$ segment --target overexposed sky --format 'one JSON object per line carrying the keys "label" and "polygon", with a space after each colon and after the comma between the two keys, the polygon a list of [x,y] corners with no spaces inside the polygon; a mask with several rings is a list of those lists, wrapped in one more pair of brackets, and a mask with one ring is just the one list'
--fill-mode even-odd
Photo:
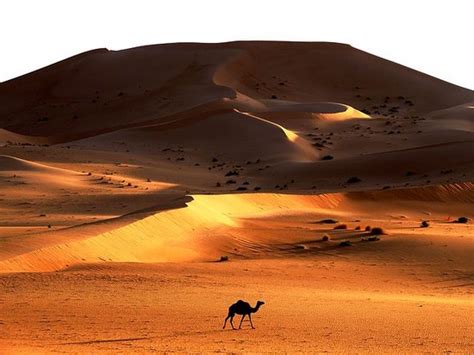
{"label": "overexposed sky", "polygon": [[417,0],[406,1],[348,0],[305,1],[301,0],[272,1],[178,0],[113,0],[0,0],[0,81],[7,80],[84,51],[101,47],[117,50],[141,45],[174,42],[217,42],[239,40],[327,41],[342,42],[467,88],[474,89],[474,0],[429,1]]}

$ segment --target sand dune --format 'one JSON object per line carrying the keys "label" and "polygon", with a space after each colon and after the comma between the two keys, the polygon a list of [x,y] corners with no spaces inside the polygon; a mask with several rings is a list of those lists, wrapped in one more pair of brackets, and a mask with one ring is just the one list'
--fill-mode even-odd
{"label": "sand dune", "polygon": [[[221,252],[232,253],[230,246],[235,246],[247,220],[266,220],[268,232],[253,239],[247,236],[246,244],[254,244],[261,258],[267,254],[263,251],[274,249],[276,240],[280,243],[290,243],[292,238],[287,236],[281,239],[273,237],[271,219],[294,215],[307,215],[336,216],[344,218],[357,215],[368,217],[376,204],[383,205],[383,214],[387,215],[394,211],[420,217],[427,211],[419,209],[426,202],[431,203],[428,211],[449,216],[459,214],[474,217],[469,207],[474,201],[474,189],[472,184],[459,184],[390,191],[342,193],[315,195],[242,194],[220,195],[194,195],[186,207],[155,214],[124,226],[101,234],[89,236],[79,240],[49,246],[0,261],[0,272],[23,271],[55,271],[76,263],[105,261],[122,262],[133,262],[194,261],[217,260]],[[247,253],[240,243],[239,248],[242,257]]]}
{"label": "sand dune", "polygon": [[[471,352],[472,277],[474,178],[474,92],[448,83],[346,45],[333,43],[232,42],[216,44],[187,43],[147,46],[118,51],[101,49],[85,52],[0,85],[0,274],[1,305],[12,312],[0,312],[0,347],[9,353],[190,351],[197,352],[375,352]],[[266,299],[255,332],[219,332],[227,306],[237,298]],[[384,234],[373,236],[366,226],[383,228]],[[467,217],[467,223],[455,223],[458,217]]]}
{"label": "sand dune", "polygon": [[[361,109],[370,109],[374,102],[389,97],[396,104],[404,103],[401,110],[417,114],[450,107],[471,101],[474,97],[472,91],[463,89],[344,45],[328,43],[235,42],[223,44],[179,44],[142,47],[121,51],[95,50],[70,58],[46,68],[0,85],[2,127],[17,133],[46,136],[64,141],[153,120],[159,121],[163,117],[223,98],[238,98],[237,94],[242,93],[249,97],[263,99],[275,98],[299,102],[318,101],[336,101]],[[63,122],[67,122],[72,133],[63,131]],[[405,104],[405,99],[412,102],[413,106]],[[292,62],[299,62],[298,66],[288,65]]]}

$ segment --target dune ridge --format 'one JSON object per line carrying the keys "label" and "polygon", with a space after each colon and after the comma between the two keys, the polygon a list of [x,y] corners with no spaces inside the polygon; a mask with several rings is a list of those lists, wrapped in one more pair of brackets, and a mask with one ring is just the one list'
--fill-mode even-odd
{"label": "dune ridge", "polygon": [[[0,272],[12,272],[53,271],[79,263],[114,262],[163,262],[202,261],[217,258],[220,251],[224,251],[233,244],[232,239],[239,238],[240,232],[234,232],[245,225],[244,221],[264,219],[277,216],[306,215],[322,215],[349,216],[355,211],[364,212],[364,202],[375,202],[385,205],[383,210],[397,209],[395,202],[424,201],[441,205],[441,209],[446,213],[460,211],[469,212],[468,206],[474,203],[474,185],[470,183],[386,191],[376,191],[340,193],[317,195],[263,194],[193,195],[191,200],[185,207],[157,213],[126,225],[97,235],[91,235],[79,240],[47,246],[33,251],[8,258],[0,261]],[[265,237],[260,236],[253,242],[272,245],[271,239],[265,242]],[[216,233],[223,236],[217,241],[211,234]],[[213,243],[206,242],[210,237]],[[418,207],[414,205],[411,212]],[[405,207],[405,212],[411,209]]]}

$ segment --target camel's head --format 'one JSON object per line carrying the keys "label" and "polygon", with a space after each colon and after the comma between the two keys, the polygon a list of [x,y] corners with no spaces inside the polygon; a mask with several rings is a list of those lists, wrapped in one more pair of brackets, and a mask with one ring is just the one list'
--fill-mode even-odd
{"label": "camel's head", "polygon": [[257,301],[257,307],[258,307],[265,304],[265,302],[261,301]]}

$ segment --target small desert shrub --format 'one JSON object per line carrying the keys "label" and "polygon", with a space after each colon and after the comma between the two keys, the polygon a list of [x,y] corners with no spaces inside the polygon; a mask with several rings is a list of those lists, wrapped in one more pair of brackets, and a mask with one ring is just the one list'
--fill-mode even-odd
{"label": "small desert shrub", "polygon": [[330,237],[328,235],[324,235],[322,238],[322,241],[329,241]]}
{"label": "small desert shrub", "polygon": [[229,261],[229,257],[227,256],[221,256],[219,260],[219,262],[224,262]]}
{"label": "small desert shrub", "polygon": [[460,217],[455,221],[453,222],[455,223],[468,223],[469,219],[466,217]]}
{"label": "small desert shrub", "polygon": [[347,182],[347,183],[351,184],[353,183],[357,183],[363,181],[360,178],[356,177],[352,177],[348,179]]}
{"label": "small desert shrub", "polygon": [[370,226],[366,226],[365,229],[366,233],[367,232],[371,231],[371,227]]}
{"label": "small desert shrub", "polygon": [[238,176],[239,174],[240,173],[236,170],[232,170],[234,171],[230,171],[225,174],[226,178],[228,176]]}
{"label": "small desert shrub", "polygon": [[336,226],[333,228],[336,230],[343,230],[347,229],[347,225],[345,224],[340,224]]}
{"label": "small desert shrub", "polygon": [[338,221],[334,219],[323,219],[319,221],[316,223],[325,224],[334,224],[338,223]]}
{"label": "small desert shrub", "polygon": [[382,228],[378,227],[375,227],[370,230],[370,235],[381,235],[385,234],[384,230]]}
{"label": "small desert shrub", "polygon": [[262,190],[261,189],[261,187],[257,186],[253,189],[256,191]]}
{"label": "small desert shrub", "polygon": [[421,228],[425,228],[429,227],[429,223],[426,221],[422,221],[420,225]]}
{"label": "small desert shrub", "polygon": [[237,188],[236,191],[243,191],[247,190],[247,188],[243,186],[241,186]]}
{"label": "small desert shrub", "polygon": [[360,231],[361,229],[361,227],[360,226],[356,226],[355,229],[356,231]]}
{"label": "small desert shrub", "polygon": [[339,244],[340,247],[347,247],[352,245],[353,244],[349,241],[341,241]]}
{"label": "small desert shrub", "polygon": [[321,160],[330,160],[334,159],[334,157],[330,155],[326,155],[322,157]]}

